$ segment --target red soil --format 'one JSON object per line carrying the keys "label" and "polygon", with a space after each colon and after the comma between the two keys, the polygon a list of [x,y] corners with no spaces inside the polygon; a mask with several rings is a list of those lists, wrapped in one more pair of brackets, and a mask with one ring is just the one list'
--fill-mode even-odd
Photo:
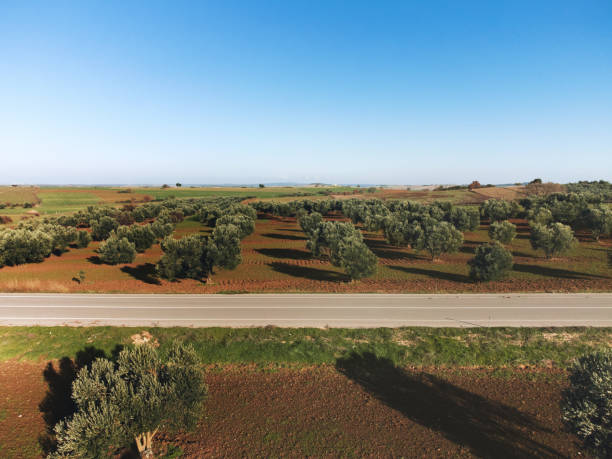
{"label": "red soil", "polygon": [[[564,432],[560,420],[559,403],[566,377],[557,370],[534,372],[518,370],[510,376],[494,376],[490,370],[456,370],[404,371],[391,366],[385,361],[367,357],[340,362],[337,370],[329,366],[289,369],[285,368],[265,370],[242,367],[208,368],[209,399],[201,426],[192,434],[161,435],[157,444],[163,450],[168,443],[180,446],[189,458],[210,457],[489,457],[577,457],[580,453],[575,438]],[[43,364],[0,362],[0,382],[4,394],[0,401],[0,456],[5,457],[40,457],[39,435],[44,439],[45,425],[39,406],[49,388],[43,378]],[[57,389],[57,374],[47,371],[47,379],[54,382]],[[54,401],[61,400],[56,391]]]}

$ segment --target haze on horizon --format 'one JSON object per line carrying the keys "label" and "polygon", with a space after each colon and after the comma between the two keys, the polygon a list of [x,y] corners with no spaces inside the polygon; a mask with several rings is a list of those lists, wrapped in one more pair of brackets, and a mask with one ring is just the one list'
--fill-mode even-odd
{"label": "haze on horizon", "polygon": [[271,182],[393,184],[468,183],[474,178],[487,183],[512,183],[538,177],[559,182],[612,178],[612,3],[608,1],[479,2],[342,2],[338,1],[262,2],[36,2],[5,1],[0,4],[0,182],[50,184],[127,183],[267,183]]}

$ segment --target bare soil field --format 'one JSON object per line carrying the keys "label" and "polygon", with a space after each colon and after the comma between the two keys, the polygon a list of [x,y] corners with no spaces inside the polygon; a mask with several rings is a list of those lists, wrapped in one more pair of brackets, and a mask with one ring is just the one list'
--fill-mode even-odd
{"label": "bare soil field", "polygon": [[[580,452],[576,439],[563,430],[560,419],[559,400],[567,377],[562,370],[518,370],[512,373],[484,369],[410,370],[396,367],[385,359],[365,354],[338,360],[336,364],[301,367],[208,366],[207,371],[209,394],[204,418],[195,432],[176,435],[161,434],[157,446],[160,453],[171,447],[182,449],[186,458],[221,457],[424,457],[430,458],[471,457],[589,457]],[[4,458],[41,458],[49,445],[48,426],[71,411],[66,394],[75,373],[74,363],[67,359],[58,362],[0,362],[0,384],[4,388],[0,403],[0,455]]]}
{"label": "bare soil field", "polygon": [[492,199],[513,200],[517,199],[524,198],[526,195],[523,187],[515,186],[517,187],[498,187],[478,188],[471,191],[476,194],[485,198],[486,199]]}
{"label": "bare soil field", "polygon": [[[468,260],[472,257],[477,246],[488,241],[488,227],[485,223],[478,231],[465,233],[465,243],[458,253],[444,256],[433,263],[425,253],[416,253],[410,249],[389,246],[380,234],[364,233],[367,244],[379,259],[378,272],[370,278],[351,283],[342,271],[325,260],[314,259],[306,248],[306,237],[293,217],[271,217],[257,219],[255,232],[242,241],[243,263],[233,271],[220,271],[214,274],[211,282],[206,283],[193,280],[167,281],[157,278],[155,266],[162,254],[159,244],[137,256],[133,264],[113,266],[102,264],[95,251],[99,244],[95,242],[85,249],[72,248],[60,256],[52,255],[41,263],[0,268],[0,292],[104,292],[149,293],[290,292],[555,292],[612,291],[612,275],[607,265],[606,250],[612,241],[605,239],[595,242],[586,234],[577,233],[581,243],[561,259],[546,260],[542,254],[534,251],[529,244],[529,227],[525,221],[513,220],[518,226],[518,236],[509,247],[514,256],[515,267],[506,280],[487,283],[473,283],[469,278]],[[174,236],[179,237],[195,232],[207,232],[211,230],[196,221],[188,219],[177,225]],[[85,271],[85,280],[81,283],[75,280],[80,270]]]}

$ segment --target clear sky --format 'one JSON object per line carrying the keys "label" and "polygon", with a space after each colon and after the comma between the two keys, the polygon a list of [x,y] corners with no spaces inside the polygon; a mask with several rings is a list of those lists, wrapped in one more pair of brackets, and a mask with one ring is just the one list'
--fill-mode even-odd
{"label": "clear sky", "polygon": [[538,177],[558,181],[612,177],[612,1],[373,1],[158,1],[0,1],[0,8],[0,183],[213,183],[306,182],[392,184],[463,183],[476,179],[489,183],[506,183]]}

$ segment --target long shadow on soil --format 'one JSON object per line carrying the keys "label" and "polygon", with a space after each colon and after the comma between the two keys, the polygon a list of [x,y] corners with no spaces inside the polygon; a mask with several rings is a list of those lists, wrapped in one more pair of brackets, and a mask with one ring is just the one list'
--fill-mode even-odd
{"label": "long shadow on soil", "polygon": [[530,438],[527,432],[551,432],[529,416],[511,407],[470,392],[428,373],[410,373],[396,366],[388,359],[378,357],[371,353],[353,353],[336,361],[336,368],[347,377],[361,385],[367,392],[388,406],[396,410],[412,421],[439,433],[452,442],[469,448],[475,456],[495,458],[538,457],[556,458],[561,456],[559,452]]}
{"label": "long shadow on soil", "polygon": [[126,273],[138,280],[148,284],[160,285],[161,283],[157,276],[156,266],[151,263],[145,263],[135,267],[125,266],[121,268],[121,271]]}
{"label": "long shadow on soil", "polygon": [[348,277],[340,273],[333,271],[323,269],[319,269],[303,266],[279,262],[274,262],[269,264],[274,271],[281,273],[290,275],[294,277],[303,278],[320,281],[329,281],[334,282],[349,281]]}
{"label": "long shadow on soil", "polygon": [[470,278],[464,275],[453,273],[449,273],[426,269],[413,267],[401,266],[396,266],[390,265],[389,268],[394,270],[406,272],[406,273],[423,275],[443,280],[454,281],[452,282],[470,283],[472,282]]}
{"label": "long shadow on soil", "polygon": [[[95,359],[108,357],[104,351],[91,345],[76,353],[76,358],[64,357],[60,359],[56,368],[53,362],[49,362],[43,372],[44,379],[48,386],[47,394],[38,406],[46,426],[46,431],[38,437],[39,443],[45,455],[55,450],[56,443],[53,429],[58,422],[72,416],[77,408],[71,397],[72,385],[80,369],[90,365]],[[114,348],[109,358],[115,359],[123,347],[119,345]]]}
{"label": "long shadow on soil", "polygon": [[87,258],[86,257],[87,261],[88,261],[94,264],[99,265],[103,264],[103,263],[99,256],[94,255]]}
{"label": "long shadow on soil", "polygon": [[298,236],[292,235],[288,235],[273,233],[265,233],[261,235],[264,237],[276,239],[289,240],[307,240],[305,239],[307,238]]}
{"label": "long shadow on soil", "polygon": [[306,251],[294,249],[276,248],[261,248],[259,249],[255,249],[255,251],[263,255],[274,258],[281,258],[297,260],[304,260],[311,259],[312,257],[311,253]]}
{"label": "long shadow on soil", "polygon": [[594,279],[610,279],[610,276],[605,276],[574,271],[537,265],[514,264],[513,270],[515,271],[539,275],[547,277],[552,277],[568,279],[579,279],[583,280]]}
{"label": "long shadow on soil", "polygon": [[393,260],[406,259],[424,259],[416,254],[412,252],[408,252],[402,251],[402,249],[389,244],[385,241],[383,241],[376,239],[367,239],[366,237],[365,242],[369,249],[379,258],[389,259]]}

